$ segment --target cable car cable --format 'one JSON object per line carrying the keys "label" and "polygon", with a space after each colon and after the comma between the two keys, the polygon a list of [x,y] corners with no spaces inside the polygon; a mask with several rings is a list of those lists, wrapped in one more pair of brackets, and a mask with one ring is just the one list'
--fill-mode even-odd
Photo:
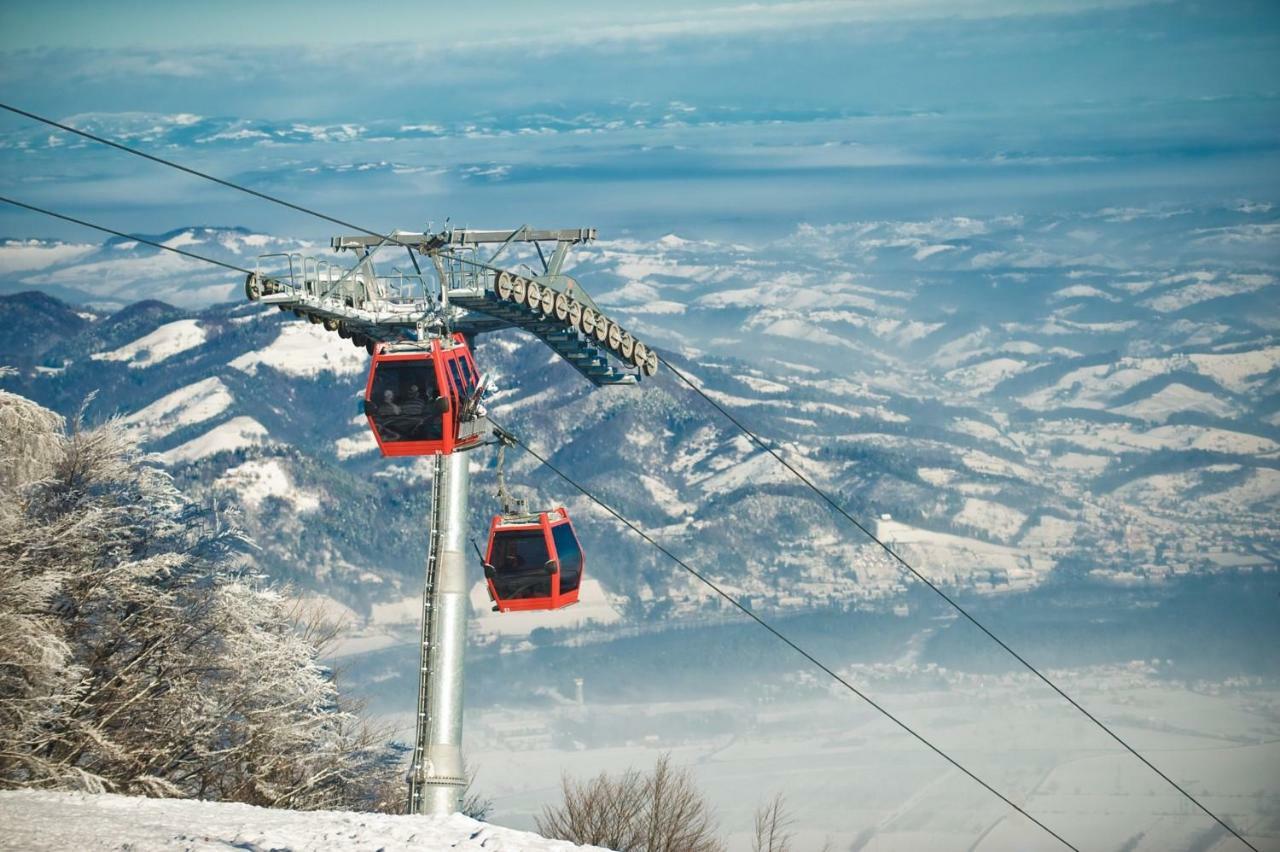
{"label": "cable car cable", "polygon": [[[764,443],[727,411],[698,388],[664,358],[658,358],[685,383],[734,423],[751,439],[800,479],[826,502],[864,533],[977,627],[1099,727],[1221,826],[1251,849],[1258,851],[1244,837],[1138,752],[956,603],[936,586],[924,577]],[[7,104],[0,101],[0,108],[82,137],[289,208],[363,233],[406,248],[414,247],[397,239],[314,210],[142,151]],[[138,238],[8,199],[1,199],[22,207],[99,230],[133,239]],[[149,245],[246,273],[251,271],[145,240],[138,240]]]}
{"label": "cable car cable", "polygon": [[808,661],[963,773],[1070,849],[1077,850],[1075,846],[942,750],[821,661],[739,601],[708,577],[681,559],[608,504],[580,484],[518,437],[509,432],[502,430],[515,443],[563,480],[628,528],[757,624],[765,629]]}
{"label": "cable car cable", "polygon": [[414,247],[395,238],[282,199],[158,156],[146,152],[2,102],[0,108],[58,129],[186,173],[254,196],[273,203],[380,239],[407,248]]}
{"label": "cable car cable", "polygon": [[659,360],[678,378],[734,424],[741,432],[789,471],[832,509],[842,516],[915,577],[1060,696],[1196,806],[1248,847],[1256,852],[1256,848],[1238,832],[1206,807],[1194,796],[1153,764],[1103,722],[1081,705],[1031,663],[997,636],[951,597],[917,570],[893,549],[855,518],[794,466],[788,462],[769,445],[668,361],[665,357],[659,355]]}
{"label": "cable car cable", "polygon": [[0,201],[95,230],[138,242],[195,260],[205,262],[246,274],[254,274],[253,271],[225,262],[139,237],[36,206],[0,195]]}

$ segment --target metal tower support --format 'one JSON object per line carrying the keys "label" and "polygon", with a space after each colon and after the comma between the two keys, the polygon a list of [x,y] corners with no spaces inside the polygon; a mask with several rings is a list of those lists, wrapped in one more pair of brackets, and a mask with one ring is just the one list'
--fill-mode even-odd
{"label": "metal tower support", "polygon": [[[477,334],[508,328],[523,329],[541,340],[596,386],[630,384],[657,371],[659,356],[609,316],[563,268],[569,247],[596,239],[595,228],[536,230],[523,226],[512,231],[446,229],[434,234],[395,231],[390,237],[346,236],[333,238],[332,248],[359,256],[348,269],[327,259],[292,253],[263,255],[245,281],[245,297],[304,317],[373,354],[378,344],[420,341],[461,333],[470,343]],[[435,457],[423,607],[415,746],[409,776],[409,813],[449,814],[459,810],[466,782],[461,753],[463,676],[467,597],[464,551],[469,482],[468,459],[463,451]],[[512,243],[532,243],[544,267],[541,275],[521,263],[523,271],[505,269],[494,264]],[[391,243],[407,249],[415,272],[379,275],[372,254]],[[430,259],[438,280],[434,287],[423,274],[418,255]],[[549,261],[539,244],[554,241],[557,246]],[[496,245],[486,260],[480,258],[482,246]]]}
{"label": "metal tower support", "polygon": [[[660,363],[656,353],[602,309],[573,277],[562,272],[570,247],[596,239],[595,228],[536,230],[524,226],[511,231],[448,229],[435,233],[396,231],[385,237],[360,235],[333,237],[332,248],[357,254],[355,264],[347,269],[328,259],[289,253],[264,254],[245,282],[247,298],[289,310],[372,352],[374,344],[419,339],[426,333],[441,335],[459,332],[469,337],[506,328],[520,328],[540,339],[596,386],[634,384],[640,377],[654,375]],[[392,243],[407,249],[415,272],[380,275],[373,261],[374,252]],[[522,263],[520,271],[494,265],[506,249],[515,243],[532,244],[544,266],[541,274]],[[429,283],[418,256],[429,258],[437,280]],[[553,241],[557,245],[549,260],[540,243]],[[487,245],[497,245],[485,260],[479,257]]]}
{"label": "metal tower support", "polygon": [[409,813],[446,815],[459,811],[466,781],[461,752],[463,675],[466,628],[467,589],[464,552],[469,486],[469,460],[466,452],[436,455],[433,475],[430,538],[423,602],[421,660],[416,739],[410,774]]}

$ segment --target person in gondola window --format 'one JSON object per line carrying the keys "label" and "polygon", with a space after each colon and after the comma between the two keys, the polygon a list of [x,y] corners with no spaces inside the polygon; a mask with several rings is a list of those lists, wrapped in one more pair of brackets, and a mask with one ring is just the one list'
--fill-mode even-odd
{"label": "person in gondola window", "polygon": [[366,408],[367,413],[371,413],[378,429],[384,440],[398,441],[403,439],[403,436],[394,424],[401,416],[401,407],[395,402],[395,394],[392,389],[388,388],[383,391],[381,400],[375,407],[371,405]]}
{"label": "person in gondola window", "polygon": [[401,407],[396,404],[394,391],[390,389],[386,389],[383,394],[382,402],[378,409],[378,414],[383,417],[395,416],[401,414]]}
{"label": "person in gondola window", "polygon": [[423,415],[426,411],[426,404],[422,398],[420,390],[417,384],[412,384],[408,390],[407,397],[404,402],[400,407],[403,414],[410,417],[418,417]]}
{"label": "person in gondola window", "polygon": [[551,595],[550,575],[543,567],[530,565],[523,559],[517,547],[512,547],[507,553],[500,573],[505,581],[505,596],[514,599],[545,597]]}

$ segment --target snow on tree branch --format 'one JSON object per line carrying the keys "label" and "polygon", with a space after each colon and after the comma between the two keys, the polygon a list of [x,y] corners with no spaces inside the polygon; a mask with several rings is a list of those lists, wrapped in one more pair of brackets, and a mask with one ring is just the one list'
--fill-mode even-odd
{"label": "snow on tree branch", "polygon": [[77,416],[71,423],[17,395],[0,392],[0,589],[0,774],[0,787],[43,787],[238,801],[275,807],[389,809],[399,786],[399,755],[340,704],[338,693],[306,632],[297,630],[285,596],[256,584],[242,569],[246,538],[232,525],[187,501],[165,472],[146,464],[115,422],[90,428]]}

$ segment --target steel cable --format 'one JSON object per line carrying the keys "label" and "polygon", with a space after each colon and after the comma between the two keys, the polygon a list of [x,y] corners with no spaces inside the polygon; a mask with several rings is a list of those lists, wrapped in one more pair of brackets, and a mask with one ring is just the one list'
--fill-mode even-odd
{"label": "steel cable", "polygon": [[511,432],[502,429],[503,433],[556,475],[702,583],[739,611],[896,725],[1009,806],[1070,849],[1077,850],[1075,846],[927,739],[874,700],[723,589],[718,584],[674,554],[611,506],[595,495]]}
{"label": "steel cable", "polygon": [[787,461],[736,417],[717,402],[665,358],[658,356],[662,363],[678,378],[731,422],[750,440],[770,455],[831,508],[864,534],[912,575],[940,597],[956,611],[1093,723],[1222,827],[1255,852],[1259,851],[1233,828],[1210,810],[1195,797],[1148,760],[1104,723],[1081,705],[1048,677],[979,621],[944,591],[921,573],[829,496],[798,469]]}
{"label": "steel cable", "polygon": [[252,275],[253,271],[218,260],[152,241],[142,237],[136,236],[43,208],[0,195],[0,200],[15,206],[116,236],[141,243],[195,260],[212,264],[235,271]]}

